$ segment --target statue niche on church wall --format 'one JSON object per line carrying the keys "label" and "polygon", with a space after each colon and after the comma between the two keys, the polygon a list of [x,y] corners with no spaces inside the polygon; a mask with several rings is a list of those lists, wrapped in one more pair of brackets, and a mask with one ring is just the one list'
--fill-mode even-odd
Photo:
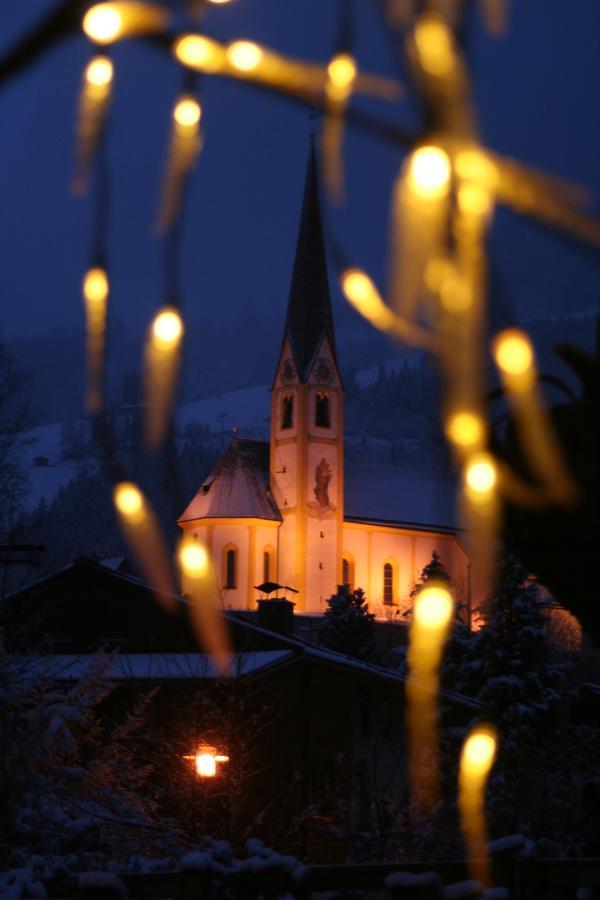
{"label": "statue niche on church wall", "polygon": [[324,456],[315,468],[315,483],[313,491],[316,500],[308,502],[309,514],[320,519],[332,516],[336,510],[336,506],[330,501],[329,494],[329,487],[333,474],[333,468],[329,461]]}

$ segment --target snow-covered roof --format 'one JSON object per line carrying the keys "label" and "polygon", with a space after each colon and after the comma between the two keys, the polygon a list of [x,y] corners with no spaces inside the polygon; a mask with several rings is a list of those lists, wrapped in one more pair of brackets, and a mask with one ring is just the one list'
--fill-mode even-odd
{"label": "snow-covered roof", "polygon": [[[112,654],[62,654],[22,659],[22,669],[33,676],[64,680],[78,680],[87,676],[98,675],[109,680],[150,680],[213,679],[222,677],[209,655],[204,653],[142,653],[136,654],[116,653]],[[243,677],[263,670],[293,655],[293,650],[268,650],[233,654],[227,674],[230,678]]]}
{"label": "snow-covered roof", "polygon": [[267,486],[269,463],[269,443],[241,438],[236,438],[231,443],[180,518],[180,522],[204,518],[222,517],[245,518],[259,518],[280,522],[282,517]]}
{"label": "snow-covered roof", "polygon": [[410,526],[431,530],[452,531],[456,529],[455,500],[455,483],[441,474],[414,469],[371,464],[349,459],[345,465],[345,478],[344,519],[353,521]]}

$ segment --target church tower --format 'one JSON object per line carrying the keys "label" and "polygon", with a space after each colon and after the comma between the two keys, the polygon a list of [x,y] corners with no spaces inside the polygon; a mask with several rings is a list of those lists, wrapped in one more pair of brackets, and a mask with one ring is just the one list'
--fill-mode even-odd
{"label": "church tower", "polygon": [[327,599],[342,580],[342,541],[344,506],[343,479],[343,388],[337,364],[334,333],[320,205],[318,173],[314,147],[311,143],[283,342],[272,389],[270,451],[270,483],[273,496],[283,518],[278,533],[278,581],[297,589],[296,612],[322,613]]}

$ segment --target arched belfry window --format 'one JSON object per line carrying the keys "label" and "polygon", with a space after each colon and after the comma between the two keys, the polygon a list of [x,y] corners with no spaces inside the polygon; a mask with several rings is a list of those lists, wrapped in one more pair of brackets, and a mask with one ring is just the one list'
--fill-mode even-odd
{"label": "arched belfry window", "polygon": [[322,392],[316,392],[315,422],[316,426],[328,428],[330,427],[330,403],[329,394]]}
{"label": "arched belfry window", "polygon": [[293,425],[293,401],[294,399],[292,394],[287,394],[282,397],[281,418],[281,429],[290,429]]}
{"label": "arched belfry window", "polygon": [[275,570],[275,552],[272,546],[268,545],[263,552],[263,582],[274,581],[276,573]]}
{"label": "arched belfry window", "polygon": [[235,589],[237,586],[237,549],[230,545],[223,550],[223,587],[226,589]]}
{"label": "arched belfry window", "polygon": [[396,573],[394,564],[388,561],[384,564],[383,571],[383,603],[386,605],[393,605],[396,591]]}

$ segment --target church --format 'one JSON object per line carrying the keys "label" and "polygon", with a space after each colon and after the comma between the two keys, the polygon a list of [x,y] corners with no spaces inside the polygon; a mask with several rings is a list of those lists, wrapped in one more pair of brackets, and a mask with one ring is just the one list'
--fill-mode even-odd
{"label": "church", "polygon": [[266,442],[235,436],[178,520],[185,536],[202,542],[212,559],[224,609],[255,610],[267,584],[277,585],[281,596],[293,601],[295,613],[312,616],[324,614],[327,600],[341,583],[364,589],[370,609],[379,619],[399,621],[409,607],[409,592],[435,550],[456,587],[458,601],[470,609],[469,559],[454,522],[454,487],[444,478],[405,469],[373,465],[344,457],[344,393],[334,329],[319,194],[319,181],[315,151],[311,145],[282,344],[272,385],[270,440]]}

